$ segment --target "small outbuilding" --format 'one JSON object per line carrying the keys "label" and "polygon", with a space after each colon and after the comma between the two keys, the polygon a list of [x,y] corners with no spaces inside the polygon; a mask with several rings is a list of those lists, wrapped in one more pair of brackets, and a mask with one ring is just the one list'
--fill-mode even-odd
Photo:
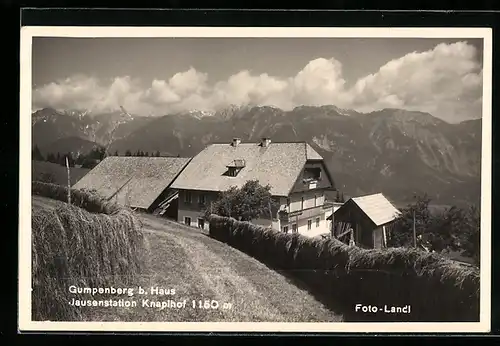
{"label": "small outbuilding", "polygon": [[387,247],[387,234],[390,230],[401,213],[382,193],[350,198],[331,215],[327,219],[332,221],[332,230],[333,236],[347,243],[353,243],[359,247],[368,248],[380,248]]}

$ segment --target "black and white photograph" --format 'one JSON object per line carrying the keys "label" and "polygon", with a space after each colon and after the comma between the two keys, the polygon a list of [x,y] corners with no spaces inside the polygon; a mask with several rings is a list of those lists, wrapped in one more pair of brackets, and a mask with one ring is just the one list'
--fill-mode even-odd
{"label": "black and white photograph", "polygon": [[378,332],[383,331],[408,332],[488,331],[490,327],[491,211],[491,31],[483,28],[196,28],[24,27],[21,36],[21,102],[19,310],[21,330],[198,331]]}

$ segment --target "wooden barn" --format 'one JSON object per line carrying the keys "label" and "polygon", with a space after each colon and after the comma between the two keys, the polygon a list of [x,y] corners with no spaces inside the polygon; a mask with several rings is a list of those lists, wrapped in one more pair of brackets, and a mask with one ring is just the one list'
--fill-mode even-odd
{"label": "wooden barn", "polygon": [[394,223],[401,213],[382,193],[351,198],[336,210],[328,219],[332,220],[333,234],[336,238],[363,248],[374,248],[379,249],[387,246],[387,234]]}
{"label": "wooden barn", "polygon": [[72,188],[79,189],[94,190],[108,200],[112,200],[122,205],[146,212],[158,214],[175,219],[177,218],[177,209],[178,191],[171,188],[171,184],[184,168],[190,160],[189,158],[169,157],[124,157],[112,156],[107,157],[77,182]]}

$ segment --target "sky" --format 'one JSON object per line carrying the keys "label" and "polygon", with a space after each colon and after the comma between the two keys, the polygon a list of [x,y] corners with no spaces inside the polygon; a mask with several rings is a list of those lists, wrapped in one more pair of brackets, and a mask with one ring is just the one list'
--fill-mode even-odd
{"label": "sky", "polygon": [[100,111],[114,110],[123,106],[128,112],[139,115],[159,115],[195,110],[214,111],[232,105],[267,105],[289,110],[301,105],[329,105],[366,112],[387,108],[398,108],[428,112],[448,122],[455,122],[482,117],[482,39],[394,38],[141,38],[55,38],[35,37],[33,41],[32,52],[33,110],[48,107],[59,109],[82,109]]}

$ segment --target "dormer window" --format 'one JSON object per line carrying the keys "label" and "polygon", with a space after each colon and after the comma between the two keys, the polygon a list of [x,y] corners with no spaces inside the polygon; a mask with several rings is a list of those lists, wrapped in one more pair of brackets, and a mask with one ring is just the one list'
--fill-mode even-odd
{"label": "dormer window", "polygon": [[241,159],[236,159],[226,166],[228,170],[227,173],[228,176],[236,177],[239,172],[245,167],[245,160]]}

